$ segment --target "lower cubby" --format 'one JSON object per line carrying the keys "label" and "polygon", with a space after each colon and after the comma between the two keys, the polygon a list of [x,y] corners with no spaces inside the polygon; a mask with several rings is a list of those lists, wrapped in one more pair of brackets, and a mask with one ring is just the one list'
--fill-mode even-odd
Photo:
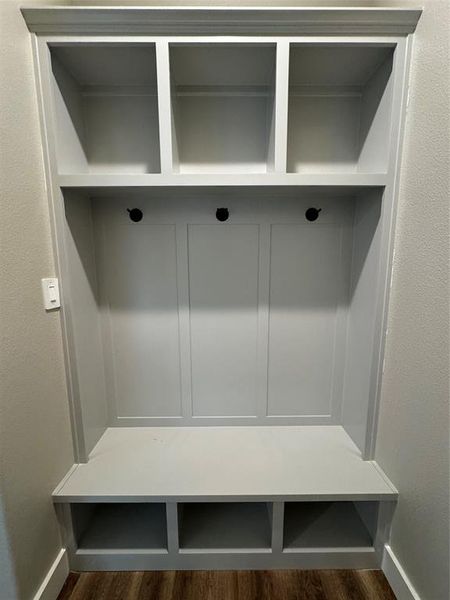
{"label": "lower cubby", "polygon": [[167,529],[165,504],[161,503],[83,503],[71,505],[72,514],[73,532],[77,551],[95,551],[156,552],[167,553]]}
{"label": "lower cubby", "polygon": [[106,503],[84,502],[68,504],[59,511],[65,530],[71,535],[66,539],[71,568],[78,571],[204,569],[278,569],[282,568],[313,569],[379,568],[381,559],[378,549],[387,541],[393,502],[367,501],[266,501],[262,498],[258,501],[201,502],[169,500],[165,503],[111,501]]}
{"label": "lower cubby", "polygon": [[286,502],[284,513],[283,542],[283,552],[291,552],[311,548],[368,548],[373,547],[377,521],[378,509],[378,502],[351,502],[347,501],[331,502],[320,502]]}
{"label": "lower cubby", "polygon": [[272,504],[263,502],[257,503],[250,502],[246,503],[226,502],[224,503],[182,503],[178,505],[179,542],[180,552],[212,552],[216,551],[239,552],[271,552],[271,522]]}

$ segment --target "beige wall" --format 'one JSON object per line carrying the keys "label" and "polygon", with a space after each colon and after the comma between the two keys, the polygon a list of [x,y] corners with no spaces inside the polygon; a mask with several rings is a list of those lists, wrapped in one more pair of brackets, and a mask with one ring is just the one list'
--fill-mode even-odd
{"label": "beige wall", "polygon": [[[413,57],[411,98],[402,171],[387,354],[376,458],[400,490],[400,501],[394,520],[391,546],[423,600],[446,600],[448,582],[448,395],[448,92],[448,31],[450,26],[447,0],[370,1],[299,1],[171,2],[110,1],[72,2],[76,4],[208,4],[378,6],[422,5],[426,7],[416,35]],[[3,338],[1,368],[0,445],[7,522],[21,600],[29,598],[45,575],[61,543],[48,494],[72,461],[58,314],[46,315],[42,310],[38,279],[53,272],[52,258],[29,40],[17,8],[21,1],[1,1],[2,43],[0,48],[2,127],[1,267],[1,322]]]}
{"label": "beige wall", "polygon": [[[33,596],[62,546],[50,495],[55,486],[73,462],[72,445],[69,427],[68,405],[65,388],[59,315],[45,313],[42,306],[40,278],[54,274],[52,258],[47,200],[44,185],[42,154],[29,34],[18,9],[23,1],[0,1],[1,42],[0,47],[0,113],[1,117],[0,170],[1,185],[0,218],[0,324],[1,331],[0,364],[0,469],[6,523],[0,515],[0,528],[6,524],[7,537],[0,532],[0,552],[2,567],[7,566],[8,554],[14,569],[8,578],[10,588],[0,587],[1,600],[13,600],[11,587],[17,582],[17,598],[27,600]],[[8,569],[0,568],[4,577]]]}
{"label": "beige wall", "polygon": [[449,373],[448,325],[449,307],[448,279],[449,263],[449,110],[449,58],[450,4],[445,0],[421,0],[425,9],[415,37],[412,60],[411,91],[403,158],[395,247],[395,256],[386,352],[386,359],[376,453],[376,459],[401,492],[393,524],[391,546],[406,571],[422,600],[447,600],[449,596]]}

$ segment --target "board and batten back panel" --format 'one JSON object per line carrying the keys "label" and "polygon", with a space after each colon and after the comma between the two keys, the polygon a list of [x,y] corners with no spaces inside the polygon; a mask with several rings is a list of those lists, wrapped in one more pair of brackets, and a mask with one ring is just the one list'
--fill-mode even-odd
{"label": "board and batten back panel", "polygon": [[[354,200],[343,198],[300,199],[288,191],[275,198],[242,191],[224,198],[202,190],[186,193],[186,198],[173,197],[170,191],[92,199],[95,251],[90,249],[92,264],[96,263],[99,292],[93,311],[101,314],[105,377],[111,425],[203,424],[248,423],[340,423],[352,251]],[[318,221],[310,224],[305,218],[305,209],[316,205],[322,208]],[[228,206],[231,218],[225,223],[219,223],[214,215],[218,206]],[[132,223],[126,208],[140,207],[144,215],[141,222]]]}
{"label": "board and batten back panel", "polygon": [[257,416],[256,370],[257,366],[259,229],[258,225],[201,224],[203,225],[188,225],[190,315],[193,415],[198,416]]}
{"label": "board and batten back panel", "polygon": [[340,348],[336,348],[337,336],[342,336],[344,332],[338,311],[342,296],[343,282],[347,282],[348,263],[343,265],[343,250],[342,229],[333,224],[323,225],[319,223],[311,226],[304,224],[273,224],[271,229],[270,301],[269,336],[268,415],[331,415],[334,381],[335,352],[342,352],[342,338]]}
{"label": "board and batten back panel", "polygon": [[138,227],[126,217],[119,223],[101,222],[97,233],[101,234],[99,258],[99,278],[102,291],[102,302],[107,309],[106,321],[110,330],[110,352],[109,359],[112,364],[114,405],[112,413],[119,417],[172,417],[181,415],[179,338],[178,329],[177,270],[176,259],[175,226],[171,224],[153,224],[146,219]]}

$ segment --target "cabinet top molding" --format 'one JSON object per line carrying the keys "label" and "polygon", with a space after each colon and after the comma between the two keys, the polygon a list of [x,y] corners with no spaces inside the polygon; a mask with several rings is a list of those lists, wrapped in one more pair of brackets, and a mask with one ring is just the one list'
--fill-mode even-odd
{"label": "cabinet top molding", "polygon": [[363,35],[406,35],[414,32],[422,11],[420,8],[308,8],[300,7],[290,8],[192,7],[25,7],[21,10],[30,31],[40,35],[71,34],[75,35],[92,34],[105,34],[124,35],[128,34],[171,35]]}

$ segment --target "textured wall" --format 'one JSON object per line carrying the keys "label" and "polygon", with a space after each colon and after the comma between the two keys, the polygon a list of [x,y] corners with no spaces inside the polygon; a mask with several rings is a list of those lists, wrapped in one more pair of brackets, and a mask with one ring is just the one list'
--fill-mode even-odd
{"label": "textured wall", "polygon": [[[392,547],[423,600],[447,600],[448,570],[448,395],[448,94],[449,90],[448,53],[449,7],[447,0],[318,1],[260,0],[162,2],[96,0],[71,4],[182,4],[394,6],[419,5],[426,7],[415,38],[412,72],[412,86],[402,171],[387,354],[376,458],[402,493],[393,526]],[[1,1],[2,43],[0,50],[2,121],[2,152],[0,164],[3,183],[0,222],[2,296],[0,300],[2,332],[0,430],[0,458],[6,493],[4,500],[21,599],[27,599],[40,583],[59,549],[60,542],[48,494],[72,461],[58,316],[42,312],[39,279],[53,272],[48,216],[43,177],[29,39],[17,8],[21,2],[5,0]],[[0,556],[8,548],[0,544]]]}
{"label": "textured wall", "polygon": [[[1,343],[0,352],[0,473],[4,497],[5,521],[0,517],[0,552],[3,576],[8,575],[7,561],[9,553],[15,570],[9,580],[16,579],[19,600],[27,600],[33,596],[61,547],[60,536],[50,496],[52,490],[73,462],[67,400],[65,386],[59,314],[46,314],[42,306],[40,278],[54,274],[40,139],[39,124],[33,72],[30,38],[18,8],[22,1],[0,1],[1,42],[0,49],[1,152],[0,157],[1,201],[0,206],[0,314]],[[13,600],[14,596],[2,585],[0,592],[0,600]]]}
{"label": "textured wall", "polygon": [[391,546],[423,600],[447,600],[449,596],[448,580],[449,564],[449,379],[448,319],[449,313],[448,276],[449,260],[448,226],[449,222],[449,52],[450,4],[445,0],[422,0],[425,9],[415,37],[412,60],[411,91],[402,168],[395,247],[393,282],[390,305],[389,330],[376,453],[376,459],[401,492],[393,525]]}

